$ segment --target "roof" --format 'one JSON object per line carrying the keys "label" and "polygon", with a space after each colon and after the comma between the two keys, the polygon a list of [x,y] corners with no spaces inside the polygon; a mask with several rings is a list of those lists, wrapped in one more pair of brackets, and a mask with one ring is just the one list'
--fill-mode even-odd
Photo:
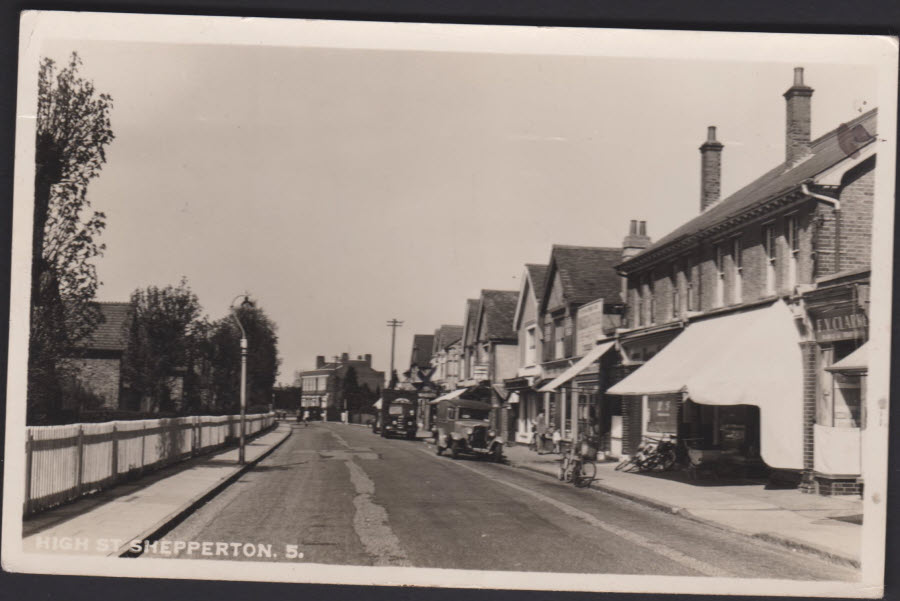
{"label": "roof", "polygon": [[[680,240],[698,234],[711,227],[781,196],[848,158],[847,152],[841,148],[838,135],[839,126],[810,143],[811,156],[793,166],[785,162],[780,164],[726,198],[712,205],[703,212],[663,237],[643,251],[621,264],[620,268],[626,266]],[[842,125],[851,130],[861,125],[874,139],[877,130],[877,109],[873,109]]]}
{"label": "roof", "polygon": [[576,303],[581,304],[602,298],[611,303],[621,303],[621,280],[615,269],[622,259],[622,248],[614,248],[554,245],[552,249],[551,258],[542,304],[549,296],[550,280],[555,272],[559,274],[563,295],[567,303]]}
{"label": "roof", "polygon": [[543,296],[546,283],[546,277],[549,265],[527,264],[525,266],[529,277],[535,298],[539,301]]}
{"label": "roof", "polygon": [[410,365],[425,366],[430,363],[434,341],[434,335],[430,334],[414,334]]}
{"label": "roof", "polygon": [[463,326],[459,325],[441,325],[439,329],[435,330],[434,337],[434,343],[432,349],[432,355],[441,350],[445,349],[462,338]]}
{"label": "roof", "polygon": [[479,315],[486,325],[484,331],[480,332],[480,339],[518,339],[513,326],[513,321],[519,294],[518,291],[482,290]]}
{"label": "roof", "polygon": [[456,399],[445,399],[443,402],[462,408],[491,410],[492,406],[489,402],[475,400],[455,398]]}
{"label": "roof", "polygon": [[130,302],[102,302],[94,304],[100,309],[101,320],[87,340],[81,347],[90,350],[117,351],[124,351],[127,345],[129,333],[129,326],[133,313],[133,308]]}
{"label": "roof", "polygon": [[380,371],[372,369],[370,365],[365,360],[354,360],[352,359],[345,362],[329,362],[318,368],[300,371],[298,376],[330,375],[342,367],[348,366],[352,366],[357,369],[357,374],[360,367],[366,367],[372,370],[373,373],[385,373]]}
{"label": "roof", "polygon": [[478,299],[467,299],[466,304],[466,309],[464,331],[463,336],[468,339],[463,341],[463,345],[466,345],[468,341],[473,339],[471,338],[474,334],[477,324],[477,318],[480,300]]}

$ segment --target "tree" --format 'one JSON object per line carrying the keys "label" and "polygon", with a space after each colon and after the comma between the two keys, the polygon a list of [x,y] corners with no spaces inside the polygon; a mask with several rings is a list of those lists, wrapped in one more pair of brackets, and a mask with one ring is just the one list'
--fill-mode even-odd
{"label": "tree", "polygon": [[195,366],[201,350],[200,346],[205,329],[201,319],[201,305],[183,277],[178,286],[154,287],[135,290],[131,296],[133,314],[129,338],[122,365],[123,381],[132,396],[156,410],[173,411],[185,408],[178,403],[186,400],[188,405],[195,405],[197,392]]}
{"label": "tree", "polygon": [[106,160],[105,148],[114,138],[109,119],[112,103],[110,95],[96,92],[93,83],[78,75],[82,62],[74,52],[66,67],[58,71],[53,60],[45,57],[40,63],[36,120],[35,183],[31,285],[31,323],[29,344],[28,395],[29,422],[51,417],[60,409],[62,381],[71,376],[71,369],[66,360],[74,354],[79,343],[86,339],[102,317],[97,307],[92,302],[99,283],[92,260],[102,253],[105,247],[96,241],[105,226],[105,214],[91,210],[87,194],[88,183],[97,176]]}
{"label": "tree", "polygon": [[[270,405],[280,362],[277,350],[277,325],[252,301],[248,306],[236,308],[237,315],[247,334],[248,345],[247,366],[247,406]],[[241,332],[231,314],[212,324],[209,349],[209,360],[212,366],[211,384],[213,397],[220,408],[232,411],[239,410],[240,388],[240,344]]]}

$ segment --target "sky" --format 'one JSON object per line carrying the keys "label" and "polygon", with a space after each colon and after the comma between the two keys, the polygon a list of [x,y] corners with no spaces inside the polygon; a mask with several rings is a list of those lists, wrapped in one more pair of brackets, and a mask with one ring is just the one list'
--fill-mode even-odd
{"label": "sky", "polygon": [[247,291],[278,325],[282,383],[291,383],[294,371],[313,367],[316,355],[372,353],[375,368],[388,370],[391,318],[405,321],[397,335],[397,365],[408,365],[413,334],[431,333],[442,324],[462,324],[466,298],[477,298],[481,289],[518,290],[525,263],[547,263],[552,243],[619,247],[631,219],[647,220],[648,234],[656,240],[699,212],[700,153],[708,125],[715,125],[723,145],[722,192],[725,197],[784,159],[784,91],[791,86],[793,66],[806,66],[806,83],[812,87],[812,134],[814,138],[874,106],[877,82],[872,69],[848,65],[743,62],[350,49],[48,40],[43,53],[62,63],[73,49],[83,57],[83,74],[115,99],[111,119],[116,139],[107,149],[108,161],[88,192],[94,208],[107,213],[106,254],[97,262],[101,301],[125,301],[136,287],[176,284],[184,275],[211,319],[223,317],[234,297]]}

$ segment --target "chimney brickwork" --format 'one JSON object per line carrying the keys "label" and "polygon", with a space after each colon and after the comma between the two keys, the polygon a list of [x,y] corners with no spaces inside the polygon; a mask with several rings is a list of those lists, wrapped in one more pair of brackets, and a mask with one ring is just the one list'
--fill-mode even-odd
{"label": "chimney brickwork", "polygon": [[325,364],[325,357],[320,355],[321,356],[316,356],[316,369],[318,369],[322,368]]}
{"label": "chimney brickwork", "polygon": [[721,189],[721,154],[724,146],[716,140],[716,126],[708,126],[707,140],[699,148],[701,155],[701,195],[700,204],[701,212],[705,210],[720,199]]}
{"label": "chimney brickwork", "polygon": [[814,90],[803,83],[803,67],[796,67],[794,71],[794,78],[793,85],[784,94],[786,101],[786,162],[789,166],[793,166],[808,157],[811,153],[810,147],[811,135],[811,97]]}
{"label": "chimney brickwork", "polygon": [[626,260],[636,255],[646,248],[650,246],[650,239],[646,234],[646,221],[631,220],[629,230],[623,241],[623,260]]}

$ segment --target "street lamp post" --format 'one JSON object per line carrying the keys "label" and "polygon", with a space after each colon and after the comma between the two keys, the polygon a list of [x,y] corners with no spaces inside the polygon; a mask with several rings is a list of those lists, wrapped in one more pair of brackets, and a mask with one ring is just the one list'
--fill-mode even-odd
{"label": "street lamp post", "polygon": [[244,297],[244,301],[240,305],[243,309],[252,306],[247,295],[239,295],[232,301],[231,306],[232,314],[241,332],[240,348],[241,350],[241,370],[240,393],[240,423],[239,446],[239,456],[238,463],[241,465],[245,464],[245,442],[246,420],[246,378],[248,346],[246,332],[237,314],[237,309],[234,305],[238,298]]}

